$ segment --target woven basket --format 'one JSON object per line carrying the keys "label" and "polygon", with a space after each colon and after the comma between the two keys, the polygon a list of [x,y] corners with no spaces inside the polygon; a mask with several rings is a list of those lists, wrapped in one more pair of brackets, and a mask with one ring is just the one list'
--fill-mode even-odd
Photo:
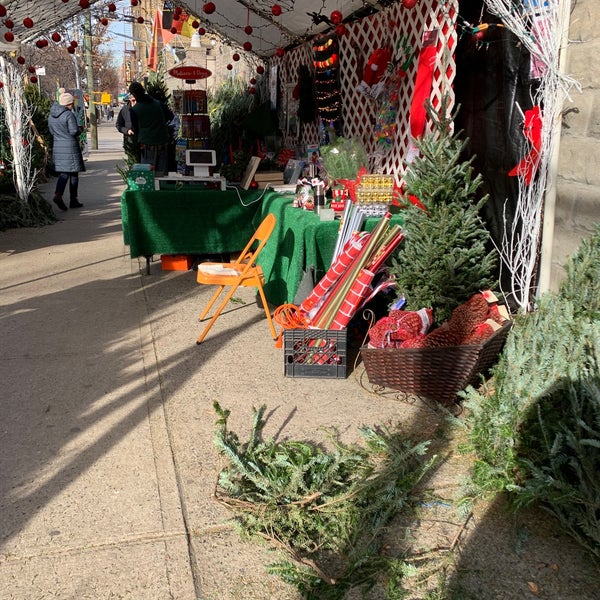
{"label": "woven basket", "polygon": [[370,383],[438,401],[443,404],[454,404],[458,392],[471,384],[475,384],[479,379],[479,374],[488,370],[495,362],[505,342],[512,325],[510,320],[483,342],[478,344],[430,348],[392,348],[374,349],[363,346],[360,351],[362,360]]}

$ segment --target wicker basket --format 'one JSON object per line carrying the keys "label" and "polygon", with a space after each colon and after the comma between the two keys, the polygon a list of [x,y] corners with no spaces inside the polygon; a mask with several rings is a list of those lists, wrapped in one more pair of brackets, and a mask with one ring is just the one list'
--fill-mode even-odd
{"label": "wicker basket", "polygon": [[374,349],[366,347],[360,348],[361,356],[370,383],[438,401],[443,404],[454,404],[458,392],[471,384],[475,384],[479,379],[479,374],[488,370],[495,362],[505,342],[513,322],[509,321],[483,342],[479,344],[430,348],[394,348]]}

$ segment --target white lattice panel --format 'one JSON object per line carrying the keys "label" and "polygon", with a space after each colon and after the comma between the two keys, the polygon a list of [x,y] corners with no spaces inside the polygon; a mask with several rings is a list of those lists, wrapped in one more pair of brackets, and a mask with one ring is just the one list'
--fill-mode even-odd
{"label": "white lattice panel", "polygon": [[[451,110],[454,104],[452,85],[455,74],[455,64],[454,53],[457,41],[455,23],[458,11],[457,0],[422,0],[412,9],[407,9],[399,2],[371,16],[346,26],[347,33],[339,38],[340,54],[340,81],[342,92],[343,136],[360,139],[372,157],[371,168],[377,167],[382,172],[395,174],[400,181],[403,170],[403,162],[410,144],[410,110],[422,36],[425,31],[437,29],[439,33],[431,96],[432,104],[437,107],[444,92],[449,95]],[[378,48],[387,46],[394,51],[394,59],[401,58],[404,43],[417,52],[413,61],[400,85],[396,135],[390,147],[376,158],[375,151],[379,148],[374,139],[374,130],[379,107],[376,101],[366,96],[358,90],[365,66],[372,52]],[[276,60],[280,66],[280,86],[284,89],[287,84],[296,83],[298,65],[306,64],[312,69],[313,54],[311,41],[289,52],[283,57]],[[319,142],[318,124],[303,127],[301,139],[288,139],[284,142],[289,146]]]}

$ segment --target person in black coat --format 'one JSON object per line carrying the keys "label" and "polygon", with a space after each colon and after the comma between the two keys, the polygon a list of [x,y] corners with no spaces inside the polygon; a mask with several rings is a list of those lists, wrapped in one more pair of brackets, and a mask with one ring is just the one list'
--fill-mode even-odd
{"label": "person in black coat", "polygon": [[50,116],[48,122],[50,132],[53,137],[53,155],[54,169],[58,176],[55,191],[54,202],[60,210],[68,210],[63,200],[63,195],[68,183],[69,187],[70,208],[79,208],[84,205],[78,201],[79,172],[84,172],[85,168],[80,143],[81,130],[73,113],[74,99],[70,93],[64,92],[60,94],[58,102],[54,102],[50,110]]}
{"label": "person in black coat", "polygon": [[128,100],[126,100],[118,114],[115,125],[116,129],[124,136],[123,141],[123,147],[125,152],[132,155],[136,163],[140,163],[140,149],[133,126],[131,112],[132,108],[136,103],[135,97],[131,96]]}

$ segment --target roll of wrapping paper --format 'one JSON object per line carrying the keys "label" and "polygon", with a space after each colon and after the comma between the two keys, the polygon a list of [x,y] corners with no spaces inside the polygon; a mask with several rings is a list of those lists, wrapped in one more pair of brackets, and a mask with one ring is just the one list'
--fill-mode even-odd
{"label": "roll of wrapping paper", "polygon": [[369,265],[367,267],[375,273],[376,273],[381,269],[391,254],[397,247],[404,238],[404,234],[399,225],[392,225],[388,233],[387,237]]}
{"label": "roll of wrapping paper", "polygon": [[349,239],[340,255],[317,284],[300,306],[301,312],[309,315],[319,303],[328,291],[346,270],[365,245],[367,241],[368,234],[364,232],[358,232]]}
{"label": "roll of wrapping paper", "polygon": [[366,269],[362,269],[353,284],[349,292],[345,298],[331,326],[331,330],[340,330],[345,329],[357,310],[369,293],[371,283],[375,275],[375,273]]}
{"label": "roll of wrapping paper", "polygon": [[333,321],[353,283],[362,269],[371,262],[380,246],[382,239],[384,239],[389,226],[389,221],[391,218],[391,213],[387,212],[376,225],[371,233],[366,245],[357,256],[344,274],[333,287],[330,291],[325,301],[311,320],[311,325],[318,328],[325,329],[329,329]]}
{"label": "roll of wrapping paper", "polygon": [[347,200],[338,232],[338,235],[332,258],[332,263],[342,250],[348,239],[356,232],[361,230],[365,218],[365,214],[359,207],[349,200]]}

